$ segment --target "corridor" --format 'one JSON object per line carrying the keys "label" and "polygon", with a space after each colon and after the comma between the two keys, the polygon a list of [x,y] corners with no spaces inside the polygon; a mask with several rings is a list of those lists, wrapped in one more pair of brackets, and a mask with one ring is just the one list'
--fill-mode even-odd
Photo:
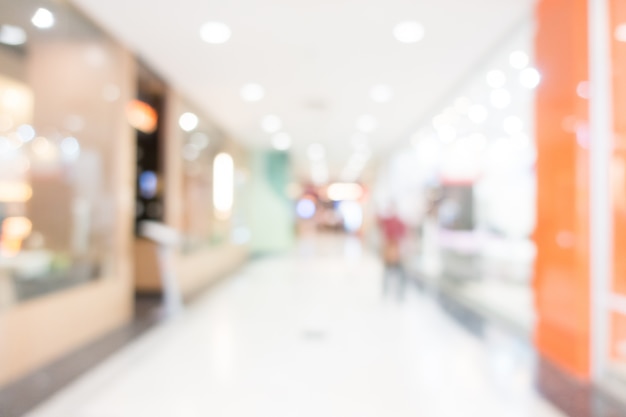
{"label": "corridor", "polygon": [[287,254],[257,258],[211,287],[178,317],[162,324],[96,368],[27,416],[32,417],[293,417],[397,417],[412,416],[549,417],[562,415],[533,389],[533,355],[526,344],[490,328],[481,339],[466,330],[440,307],[434,296],[412,284],[401,301],[394,292],[383,294],[382,264],[354,238],[324,236],[302,240]]}

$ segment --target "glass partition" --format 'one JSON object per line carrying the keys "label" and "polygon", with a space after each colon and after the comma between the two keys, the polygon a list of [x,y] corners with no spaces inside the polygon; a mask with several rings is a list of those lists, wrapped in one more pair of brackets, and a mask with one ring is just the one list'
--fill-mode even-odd
{"label": "glass partition", "polygon": [[[611,0],[609,4],[610,18],[610,37],[612,57],[612,101],[615,136],[615,145],[613,149],[613,175],[612,179],[613,205],[613,274],[611,286],[608,290],[609,311],[602,311],[603,319],[607,321],[608,339],[605,346],[609,348],[604,361],[607,365],[609,374],[622,382],[621,390],[626,385],[626,263],[622,255],[626,245],[626,115],[624,111],[626,107],[626,6],[623,1]],[[595,308],[604,308],[604,306],[595,306]]]}
{"label": "glass partition", "polygon": [[166,86],[164,82],[144,65],[140,65],[138,69],[137,86],[137,98],[129,102],[126,106],[126,113],[129,124],[135,129],[136,139],[136,182],[135,225],[136,233],[140,233],[139,226],[142,221],[163,221],[164,215],[164,136],[164,125],[163,116],[165,104]]}
{"label": "glass partition", "polygon": [[124,51],[75,10],[61,2],[0,0],[0,310],[15,303],[112,274],[115,266],[113,253],[116,225],[113,182],[118,156],[111,140],[120,132],[119,110],[127,68],[120,64],[126,55]]}
{"label": "glass partition", "polygon": [[213,163],[223,141],[221,133],[216,129],[197,111],[191,105],[183,105],[184,110],[179,119],[179,126],[182,131],[181,153],[183,158],[183,197],[182,216],[183,252],[191,252],[201,247],[217,243],[220,239],[216,234],[214,228],[215,219],[213,205]]}
{"label": "glass partition", "polygon": [[499,316],[527,334],[532,334],[535,317],[533,294],[531,282],[536,249],[531,237],[535,226],[536,206],[536,148],[534,142],[534,91],[541,79],[539,71],[533,67],[532,56],[533,27],[528,20],[513,30],[490,55],[473,70],[449,99],[411,135],[413,149],[398,150],[383,169],[374,195],[382,213],[393,211],[414,229],[407,263],[425,279],[479,308]]}

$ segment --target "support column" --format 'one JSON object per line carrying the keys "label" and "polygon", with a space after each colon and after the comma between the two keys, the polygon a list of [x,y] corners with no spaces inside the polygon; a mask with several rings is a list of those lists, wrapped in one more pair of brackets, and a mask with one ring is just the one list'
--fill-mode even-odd
{"label": "support column", "polygon": [[614,131],[614,145],[612,151],[612,172],[613,218],[613,273],[611,289],[612,295],[609,299],[609,303],[613,310],[609,332],[608,348],[611,361],[621,369],[622,378],[626,378],[626,257],[622,254],[626,253],[626,3],[622,0],[608,0],[610,21],[607,34],[611,43],[612,101],[613,109],[611,113]]}
{"label": "support column", "polygon": [[587,0],[539,0],[536,14],[538,26],[535,43],[536,65],[543,77],[536,96],[537,179],[537,226],[534,238],[538,248],[534,283],[537,317],[535,339],[537,348],[544,357],[565,371],[584,380],[590,377],[590,355],[589,192],[589,150],[588,102],[584,97],[584,82],[588,80],[588,21]]}

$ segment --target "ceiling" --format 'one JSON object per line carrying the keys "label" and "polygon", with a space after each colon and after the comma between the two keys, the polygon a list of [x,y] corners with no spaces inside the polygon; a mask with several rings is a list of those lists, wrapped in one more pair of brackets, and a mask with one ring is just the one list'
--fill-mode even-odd
{"label": "ceiling", "polygon": [[[79,7],[133,50],[237,140],[250,147],[271,147],[271,135],[261,130],[261,119],[269,113],[281,117],[283,128],[293,139],[292,155],[302,173],[308,172],[307,146],[312,143],[324,144],[331,175],[337,175],[354,151],[352,138],[357,131],[356,122],[360,115],[372,114],[379,126],[367,136],[373,156],[382,155],[391,148],[407,142],[418,121],[440,109],[436,108],[499,41],[522,21],[529,18],[533,0],[240,0],[219,1],[186,0],[72,0]],[[426,34],[421,42],[410,44],[399,43],[392,35],[393,26],[403,20],[414,20],[423,24]],[[232,37],[224,44],[207,44],[200,39],[199,28],[207,21],[225,22],[232,29]],[[250,82],[260,83],[265,89],[265,97],[259,102],[244,102],[239,93],[241,86]],[[388,103],[376,103],[369,98],[370,87],[383,83],[393,88],[393,98]]]}

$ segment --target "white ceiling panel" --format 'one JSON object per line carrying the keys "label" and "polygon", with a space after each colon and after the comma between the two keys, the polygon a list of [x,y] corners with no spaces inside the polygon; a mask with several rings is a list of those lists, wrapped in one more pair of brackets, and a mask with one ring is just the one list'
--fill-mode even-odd
{"label": "white ceiling panel", "polygon": [[[378,127],[368,136],[374,155],[379,155],[401,141],[406,141],[416,121],[428,114],[498,41],[523,20],[529,18],[533,0],[239,0],[217,1],[187,0],[73,0],[77,5],[141,56],[169,81],[203,109],[236,139],[247,145],[258,147],[271,147],[271,135],[261,129],[261,118],[267,114],[276,114],[282,119],[284,131],[292,135],[294,159],[304,166],[307,144],[318,142],[325,145],[332,173],[339,171],[353,151],[351,138],[356,131],[356,119],[363,114],[372,114],[378,122]],[[425,27],[425,38],[416,44],[401,44],[392,35],[394,24],[405,20],[416,20]],[[232,29],[232,36],[228,42],[218,45],[204,43],[199,36],[199,28],[207,21],[222,21]],[[244,102],[239,95],[241,86],[249,82],[257,82],[265,88],[265,96],[260,102]],[[369,98],[370,87],[381,83],[387,84],[393,89],[393,97],[388,103],[376,103]]]}

